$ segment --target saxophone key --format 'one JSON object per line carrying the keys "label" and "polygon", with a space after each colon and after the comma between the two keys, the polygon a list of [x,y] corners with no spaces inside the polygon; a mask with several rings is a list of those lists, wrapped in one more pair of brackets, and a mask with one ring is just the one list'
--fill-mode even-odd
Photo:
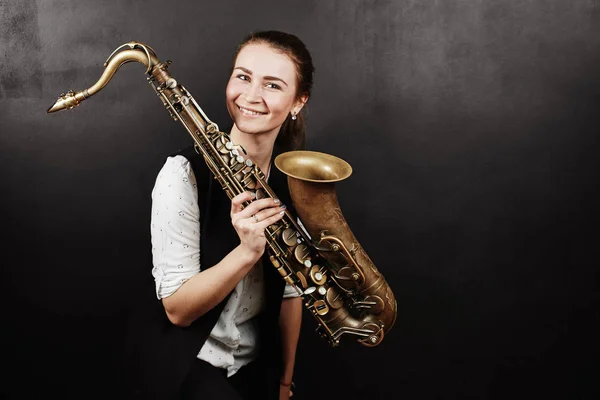
{"label": "saxophone key", "polygon": [[303,289],[306,289],[308,285],[308,283],[306,278],[299,270],[298,272],[297,270],[296,275],[301,284]]}
{"label": "saxophone key", "polygon": [[312,286],[312,287],[307,288],[304,292],[305,295],[310,295],[316,291],[316,287]]}
{"label": "saxophone key", "polygon": [[173,89],[177,86],[177,81],[173,78],[169,78],[164,84],[165,89],[166,88]]}
{"label": "saxophone key", "polygon": [[271,232],[274,238],[278,236],[279,236],[279,232],[283,229],[283,225],[277,223],[270,226],[271,227],[273,228]]}
{"label": "saxophone key", "polygon": [[327,314],[329,311],[329,307],[325,301],[323,300],[317,300],[313,305],[314,309],[317,314],[322,316]]}
{"label": "saxophone key", "polygon": [[256,198],[257,200],[265,198],[266,196],[263,190],[261,189],[257,189],[255,193],[256,194]]}
{"label": "saxophone key", "polygon": [[281,266],[279,262],[275,256],[270,256],[269,259],[273,265],[280,273],[280,274],[285,275],[285,270],[282,274],[281,267]]}
{"label": "saxophone key", "polygon": [[292,228],[286,228],[282,234],[282,239],[285,244],[290,247],[295,246],[297,243],[297,235],[294,229]]}
{"label": "saxophone key", "polygon": [[226,144],[225,138],[221,136],[216,142],[215,144],[214,144],[216,148],[221,154],[225,154],[229,153],[229,149],[227,149]]}
{"label": "saxophone key", "polygon": [[294,255],[296,259],[300,264],[305,265],[305,261],[310,261],[310,251],[307,245],[303,244],[299,244],[294,250]]}
{"label": "saxophone key", "polygon": [[244,175],[240,182],[246,189],[251,190],[255,189],[256,187],[256,182],[252,175],[250,174],[246,171],[242,171]]}
{"label": "saxophone key", "polygon": [[322,285],[326,282],[327,278],[327,274],[325,274],[322,270],[321,266],[314,264],[310,270],[309,275],[313,282],[318,285]]}
{"label": "saxophone key", "polygon": [[326,298],[327,303],[329,304],[331,308],[336,310],[341,308],[344,304],[343,298],[342,297],[337,291],[334,287],[329,287],[329,289],[327,289]]}
{"label": "saxophone key", "polygon": [[238,155],[239,156],[232,156],[229,161],[230,170],[231,169],[232,169],[236,172],[242,169],[244,165],[245,164],[240,164],[240,158],[242,158],[242,163],[243,161],[243,157]]}
{"label": "saxophone key", "polygon": [[291,286],[294,287],[296,285],[291,275],[288,275],[283,277],[285,282]]}
{"label": "saxophone key", "polygon": [[219,129],[216,123],[211,122],[207,125],[206,130],[208,134],[214,134],[219,133]]}
{"label": "saxophone key", "polygon": [[354,279],[354,273],[356,272],[354,268],[349,266],[344,266],[334,274],[334,276],[338,284],[343,288],[347,290],[355,291],[356,292],[360,286],[359,282]]}

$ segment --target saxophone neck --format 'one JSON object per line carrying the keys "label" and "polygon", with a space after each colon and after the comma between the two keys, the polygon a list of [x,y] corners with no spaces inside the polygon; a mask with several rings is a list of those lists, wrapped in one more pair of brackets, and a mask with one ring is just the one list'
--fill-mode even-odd
{"label": "saxophone neck", "polygon": [[131,62],[138,62],[146,66],[146,74],[150,74],[155,66],[160,63],[153,49],[147,45],[137,42],[130,42],[117,47],[104,63],[105,70],[96,83],[88,88],[77,92],[71,91],[61,95],[54,104],[46,112],[51,113],[66,109],[71,109],[77,106],[84,100],[92,96],[106,86],[120,67],[125,64]]}

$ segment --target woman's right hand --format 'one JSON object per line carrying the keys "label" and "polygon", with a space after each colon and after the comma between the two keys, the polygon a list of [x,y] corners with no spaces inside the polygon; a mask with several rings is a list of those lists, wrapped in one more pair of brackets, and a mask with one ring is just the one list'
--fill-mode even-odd
{"label": "woman's right hand", "polygon": [[253,201],[243,209],[243,203],[253,200],[255,196],[250,192],[244,192],[232,198],[231,205],[231,216],[232,224],[236,231],[240,239],[242,248],[258,260],[264,252],[266,246],[265,229],[270,225],[274,224],[282,218],[285,212],[285,205],[280,204],[279,200],[268,198]]}

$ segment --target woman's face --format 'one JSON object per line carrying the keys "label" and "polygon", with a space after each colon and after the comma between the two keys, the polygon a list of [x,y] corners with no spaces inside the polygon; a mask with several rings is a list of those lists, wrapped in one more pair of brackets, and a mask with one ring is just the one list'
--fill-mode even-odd
{"label": "woman's face", "polygon": [[292,60],[286,55],[277,51],[265,44],[248,44],[242,48],[237,57],[226,91],[227,108],[237,128],[241,131],[248,134],[277,133],[290,112],[298,113],[305,101],[296,98],[297,83],[295,66]]}

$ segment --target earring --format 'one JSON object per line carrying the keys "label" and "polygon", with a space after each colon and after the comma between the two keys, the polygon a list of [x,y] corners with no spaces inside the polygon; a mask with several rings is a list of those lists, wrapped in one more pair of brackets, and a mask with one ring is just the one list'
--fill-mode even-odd
{"label": "earring", "polygon": [[297,118],[296,113],[292,113],[292,117],[291,118],[292,120],[296,120]]}

